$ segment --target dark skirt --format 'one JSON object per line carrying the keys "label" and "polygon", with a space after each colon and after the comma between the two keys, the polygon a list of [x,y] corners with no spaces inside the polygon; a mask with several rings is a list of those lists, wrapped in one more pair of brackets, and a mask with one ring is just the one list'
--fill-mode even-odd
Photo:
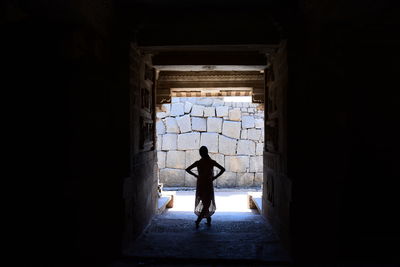
{"label": "dark skirt", "polygon": [[[198,179],[196,190],[195,207],[194,213],[198,216],[202,216],[200,217],[205,218],[212,216],[215,213],[216,207],[214,195],[214,190],[212,180],[212,178],[206,179],[200,179],[202,178]],[[208,210],[207,208],[208,205]]]}

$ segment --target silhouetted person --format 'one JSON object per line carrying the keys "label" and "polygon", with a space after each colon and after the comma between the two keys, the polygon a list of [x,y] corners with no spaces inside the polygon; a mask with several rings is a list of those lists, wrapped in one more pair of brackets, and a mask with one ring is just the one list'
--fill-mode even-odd
{"label": "silhouetted person", "polygon": [[[222,166],[215,161],[210,158],[208,154],[208,150],[206,146],[202,146],[199,151],[201,158],[200,160],[195,162],[185,170],[190,174],[197,178],[196,189],[195,209],[194,212],[198,217],[195,222],[197,228],[200,222],[203,218],[207,218],[207,225],[210,226],[211,224],[211,217],[214,213],[216,209],[214,194],[213,181],[223,174],[225,170]],[[220,169],[220,171],[215,177],[213,174],[213,168],[214,166]],[[197,166],[198,175],[190,171]]]}

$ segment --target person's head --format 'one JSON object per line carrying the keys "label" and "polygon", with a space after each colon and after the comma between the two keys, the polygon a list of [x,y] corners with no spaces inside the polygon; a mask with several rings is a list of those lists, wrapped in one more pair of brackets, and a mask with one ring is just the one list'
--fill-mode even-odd
{"label": "person's head", "polygon": [[208,152],[208,150],[206,146],[201,146],[199,152],[201,157],[203,158],[207,158],[209,157]]}

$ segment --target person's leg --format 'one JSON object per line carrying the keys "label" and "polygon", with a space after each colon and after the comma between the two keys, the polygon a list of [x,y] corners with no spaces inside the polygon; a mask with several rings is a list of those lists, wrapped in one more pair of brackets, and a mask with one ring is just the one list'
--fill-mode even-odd
{"label": "person's leg", "polygon": [[[195,222],[196,223],[196,227],[198,227],[200,222],[201,222],[202,218],[204,218],[207,213],[209,212],[209,208],[211,204],[211,201],[205,200],[207,201],[202,201],[203,206],[202,210],[200,214]],[[210,217],[207,217],[207,221],[208,223],[208,218]]]}

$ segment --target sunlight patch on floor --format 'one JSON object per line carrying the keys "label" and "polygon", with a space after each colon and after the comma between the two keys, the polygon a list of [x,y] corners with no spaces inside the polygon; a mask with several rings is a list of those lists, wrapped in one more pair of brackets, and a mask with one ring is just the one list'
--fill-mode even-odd
{"label": "sunlight patch on floor", "polygon": [[[248,197],[246,192],[215,192],[215,200],[218,213],[219,212],[249,212],[253,211],[248,207]],[[174,207],[168,210],[173,211],[194,211],[195,196],[195,192],[176,192],[174,203]]]}

